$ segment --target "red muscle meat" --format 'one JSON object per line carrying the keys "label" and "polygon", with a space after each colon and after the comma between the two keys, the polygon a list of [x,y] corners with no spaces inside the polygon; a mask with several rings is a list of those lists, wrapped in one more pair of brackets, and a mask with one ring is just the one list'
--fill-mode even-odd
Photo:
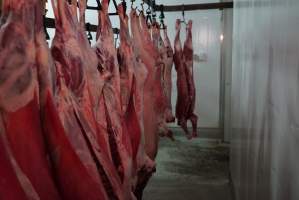
{"label": "red muscle meat", "polygon": [[132,44],[136,61],[135,68],[136,79],[136,83],[135,100],[136,98],[135,104],[137,111],[138,116],[143,134],[144,136],[144,91],[145,93],[144,88],[146,80],[149,75],[147,68],[142,60],[141,53],[142,55],[145,51],[141,43],[142,43],[140,34],[136,24],[139,21],[135,21],[137,20],[137,14],[135,10],[132,10],[130,14],[130,27],[132,35]]}
{"label": "red muscle meat", "polygon": [[[84,22],[80,27],[83,29],[80,32],[83,41],[81,41],[81,47],[83,51],[85,67],[83,68],[87,69],[87,87],[86,91],[90,92],[86,96],[86,100],[84,104],[82,104],[83,111],[85,114],[87,121],[92,122],[89,127],[93,127],[97,130],[98,134],[96,134],[98,138],[97,140],[100,145],[96,149],[101,148],[103,154],[97,153],[97,157],[101,163],[113,187],[121,198],[125,198],[122,194],[126,192],[121,189],[121,177],[118,176],[117,172],[113,166],[113,159],[111,159],[111,146],[109,146],[109,136],[106,130],[101,127],[97,122],[104,119],[98,118],[100,112],[105,113],[105,109],[101,109],[102,95],[103,89],[107,79],[100,74],[97,68],[98,64],[98,58],[95,52],[90,46],[85,33],[85,16],[84,15],[86,6],[86,2],[84,1],[81,11],[81,22]],[[109,154],[110,162],[107,159],[106,154]],[[91,115],[95,112],[95,118]],[[118,75],[116,71],[115,73],[116,77]],[[91,99],[88,102],[88,97]],[[90,109],[88,113],[85,112]],[[106,149],[109,151],[106,153]]]}
{"label": "red muscle meat", "polygon": [[[109,150],[103,133],[99,131],[96,121],[94,109],[95,109],[97,97],[99,98],[101,91],[97,91],[97,86],[101,87],[101,81],[97,75],[97,59],[87,41],[83,26],[85,24],[84,19],[84,12],[86,5],[85,1],[79,1],[80,12],[79,21],[77,14],[77,1],[73,1],[71,5],[65,1],[59,1],[55,4],[54,10],[56,21],[56,34],[53,41],[52,52],[55,62],[57,76],[55,92],[55,103],[58,112],[59,118],[55,120],[56,113],[50,101],[46,103],[45,109],[49,109],[53,114],[49,116],[54,118],[48,119],[48,112],[46,117],[48,128],[57,128],[52,132],[60,133],[60,140],[51,137],[52,147],[59,146],[60,152],[54,152],[55,167],[58,174],[60,186],[64,193],[65,199],[123,199],[123,192],[120,187],[120,179],[116,176],[116,172],[113,168],[112,161],[108,158]],[[54,126],[48,124],[55,122]],[[62,146],[62,141],[67,144]],[[95,78],[98,82],[92,82]],[[69,176],[62,175],[63,172]],[[60,154],[65,155],[64,159]],[[76,166],[72,168],[72,163]],[[65,166],[60,162],[64,162]],[[68,148],[61,148],[65,146]]]}
{"label": "red muscle meat", "polygon": [[[156,59],[153,57],[156,53],[156,57],[158,57],[157,53],[153,51],[146,50],[149,49],[153,46],[151,40],[148,42],[149,48],[145,42],[145,38],[144,35],[141,31],[140,23],[139,18],[135,10],[132,10],[130,15],[131,17],[131,27],[134,40],[136,45],[140,51],[140,57],[142,61],[145,65],[148,71],[148,75],[145,81],[143,98],[145,107],[144,108],[144,114],[143,119],[145,142],[145,149],[148,156],[153,160],[154,160],[157,154],[158,142],[158,120],[156,116],[155,105],[154,83],[155,81],[155,65]],[[147,33],[149,37],[149,33],[147,32]]]}
{"label": "red muscle meat", "polygon": [[[134,100],[133,96],[136,85],[135,86],[136,81],[136,77],[134,73],[135,67],[135,58],[133,49],[131,43],[131,38],[129,33],[128,24],[128,18],[123,9],[123,5],[121,3],[118,7],[118,11],[120,20],[120,45],[118,50],[119,66],[120,70],[121,90],[121,95],[122,111],[124,115],[127,122],[126,126],[129,128],[133,128],[136,130],[128,131],[129,136],[130,134],[132,148],[133,158],[135,161],[137,154],[139,148],[141,137],[141,130],[135,109]],[[131,118],[131,120],[127,120],[126,117]],[[136,115],[134,117],[129,115]],[[132,121],[133,119],[138,121]]]}
{"label": "red muscle meat", "polygon": [[177,92],[176,113],[176,117],[178,120],[178,125],[180,125],[184,130],[188,138],[191,139],[192,136],[190,136],[187,127],[187,117],[186,119],[187,108],[189,108],[189,106],[190,102],[188,94],[189,95],[188,89],[186,72],[184,64],[182,47],[180,39],[180,31],[181,27],[180,20],[176,20],[176,35],[174,43],[174,58],[175,68],[177,72]]}
{"label": "red muscle meat", "polygon": [[133,150],[133,157],[136,170],[139,176],[137,182],[142,176],[147,177],[151,177],[153,171],[155,166],[154,162],[146,155],[144,147],[144,133],[142,128],[143,124],[142,117],[137,115],[137,108],[142,110],[138,112],[143,114],[143,106],[141,106],[143,103],[143,86],[147,73],[144,65],[140,62],[135,54],[132,39],[129,33],[128,21],[128,17],[124,13],[123,6],[119,4],[118,10],[120,18],[120,41],[119,54],[120,62],[120,68],[121,84],[122,91],[127,90],[128,97],[126,95],[124,102],[129,102],[122,107],[127,109],[123,111],[129,135],[131,136],[131,142]]}
{"label": "red muscle meat", "polygon": [[166,111],[166,122],[174,122],[175,120],[175,118],[172,111],[172,100],[171,102],[172,94],[172,78],[173,58],[173,50],[167,33],[167,29],[166,26],[163,32],[164,32],[164,40],[162,48],[163,48],[163,58],[165,66],[164,67],[163,74],[162,72],[163,87],[166,97],[167,106]]}
{"label": "red muscle meat", "polygon": [[[14,166],[18,166],[20,171],[25,176],[28,187],[24,187],[24,191],[27,195],[31,194],[27,199],[47,199],[51,200],[60,199],[58,192],[54,183],[48,160],[48,155],[46,151],[42,130],[40,125],[39,104],[38,96],[39,96],[37,77],[36,54],[34,39],[35,9],[39,2],[38,0],[16,1],[11,1],[5,0],[3,3],[3,13],[2,22],[6,24],[1,25],[0,42],[1,46],[0,53],[0,95],[1,127],[1,134],[3,134],[5,139],[4,143],[10,148],[9,160],[15,162]],[[15,189],[16,195],[19,193],[17,187]],[[35,198],[31,195],[35,190]],[[6,195],[3,199],[10,199]]]}
{"label": "red muscle meat", "polygon": [[192,124],[193,129],[192,136],[195,137],[197,136],[197,123],[198,117],[194,113],[196,98],[196,91],[194,79],[193,66],[193,52],[192,33],[192,20],[189,20],[187,27],[187,36],[186,40],[184,44],[183,55],[184,53],[184,62],[186,71],[186,75],[188,87],[190,102],[189,107],[187,111],[187,116],[190,120]]}
{"label": "red muscle meat", "polygon": [[99,13],[99,25],[97,33],[97,42],[94,49],[98,57],[98,61],[99,69],[102,74],[110,74],[106,79],[102,92],[102,97],[101,106],[103,113],[98,121],[102,127],[106,128],[106,132],[109,137],[109,141],[113,163],[121,179],[124,193],[125,199],[135,199],[133,192],[133,164],[131,139],[127,129],[125,120],[122,114],[120,84],[120,76],[116,50],[114,46],[114,40],[112,28],[108,13],[108,0],[102,0],[102,9]]}
{"label": "red muscle meat", "polygon": [[130,27],[132,34],[132,40],[133,40],[132,44],[136,61],[135,67],[136,81],[136,90],[134,95],[136,100],[135,103],[139,120],[140,122],[143,134],[144,135],[144,104],[144,94],[145,92],[144,87],[148,76],[150,75],[145,64],[144,63],[142,59],[145,56],[141,57],[145,52],[145,50],[142,45],[142,41],[139,29],[137,28],[140,28],[139,23],[138,25],[139,21],[137,14],[135,10],[132,10],[130,14],[130,21],[131,19]]}
{"label": "red muscle meat", "polygon": [[[146,167],[139,171],[138,176],[138,183],[136,188],[135,193],[138,199],[142,199],[142,193],[150,178],[155,169],[153,161],[157,155],[159,136],[159,116],[160,112],[157,104],[157,98],[161,91],[158,84],[161,80],[161,73],[160,76],[156,66],[156,62],[158,58],[159,54],[155,50],[152,42],[151,37],[147,28],[143,30],[141,28],[140,17],[137,15],[136,10],[133,9],[130,14],[131,26],[131,30],[134,42],[135,55],[137,60],[141,67],[146,67],[147,72],[147,76],[141,76],[146,78],[137,80],[140,89],[143,88],[143,92],[138,92],[139,96],[143,94],[143,102],[144,106],[141,112],[143,115],[141,119],[143,120],[144,136],[145,151],[148,157],[140,156],[143,158],[148,158],[144,161],[147,162]],[[142,73],[142,68],[140,68],[140,69]],[[148,37],[143,37],[146,35]],[[144,85],[140,84],[144,83]],[[142,109],[142,105],[140,108]]]}
{"label": "red muscle meat", "polygon": [[159,62],[157,62],[157,67],[156,65],[157,72],[157,74],[161,78],[155,83],[158,87],[157,88],[160,92],[156,97],[157,104],[160,108],[159,118],[159,132],[160,136],[164,137],[164,136],[168,137],[173,140],[174,140],[172,132],[168,129],[167,124],[167,122],[169,122],[173,121],[173,116],[169,115],[168,108],[168,102],[167,95],[165,91],[165,83],[164,76],[166,68],[167,56],[167,52],[163,41],[160,32],[160,27],[158,23],[156,22],[151,26],[152,28],[152,38],[155,49],[159,54]]}
{"label": "red muscle meat", "polygon": [[[28,179],[21,171],[19,167],[11,154],[11,150],[7,144],[7,139],[3,133],[2,135],[3,127],[1,123],[0,127],[0,164],[1,162],[0,169],[0,199],[19,199],[17,200],[39,199],[39,197]],[[2,119],[1,122],[2,124]]]}
{"label": "red muscle meat", "polygon": [[[180,20],[176,20],[176,35],[174,45],[175,52],[174,56],[174,60],[175,66],[177,73],[177,92],[178,92],[176,108],[176,116],[178,120],[178,124],[182,127],[186,134],[189,139],[196,136],[197,126],[196,128],[197,118],[194,113],[193,115],[194,110],[195,100],[195,86],[193,78],[193,59],[192,38],[192,34],[191,30],[192,26],[192,22],[189,22],[187,30],[188,30],[186,42],[184,46],[184,50],[183,52],[180,37],[180,29],[181,27]],[[191,120],[193,127],[193,132],[190,136],[187,126],[187,120]]]}

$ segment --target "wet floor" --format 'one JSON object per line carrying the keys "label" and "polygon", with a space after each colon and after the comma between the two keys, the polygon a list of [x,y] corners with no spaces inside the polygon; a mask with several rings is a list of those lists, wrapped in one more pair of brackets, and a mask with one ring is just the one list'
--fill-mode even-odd
{"label": "wet floor", "polygon": [[216,140],[202,139],[197,139],[189,141],[182,136],[176,136],[176,140],[175,142],[165,139],[161,139],[159,153],[156,161],[157,163],[157,172],[151,180],[144,193],[144,200],[232,200],[229,178],[229,168],[228,164],[229,160],[229,150],[227,146]]}

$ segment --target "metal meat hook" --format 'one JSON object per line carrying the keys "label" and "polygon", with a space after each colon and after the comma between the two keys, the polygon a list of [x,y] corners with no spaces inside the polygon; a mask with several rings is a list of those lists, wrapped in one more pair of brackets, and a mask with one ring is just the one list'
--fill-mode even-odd
{"label": "metal meat hook", "polygon": [[132,10],[137,8],[136,6],[135,8],[133,7],[135,0],[131,0],[131,8]]}
{"label": "metal meat hook", "polygon": [[116,36],[117,35],[115,39],[114,45],[115,43],[115,49],[117,47],[117,43],[119,38],[119,34],[117,32]]}
{"label": "metal meat hook", "polygon": [[142,9],[138,11],[141,12],[143,12],[143,14],[145,9],[144,8],[144,4],[145,4],[144,0],[142,0],[142,3],[140,4],[141,8]]}
{"label": "metal meat hook", "polygon": [[99,11],[100,9],[101,11],[102,7],[100,0],[96,0],[98,8]]}
{"label": "metal meat hook", "polygon": [[89,43],[91,43],[91,41],[93,38],[91,32],[90,28],[91,30],[91,24],[90,23],[86,23],[86,28],[88,32],[87,36],[88,36]]}
{"label": "metal meat hook", "polygon": [[162,3],[160,6],[161,13],[159,17],[160,19],[160,27],[159,28],[163,30],[166,29],[164,22],[165,17],[164,10],[164,6]]}
{"label": "metal meat hook", "polygon": [[186,5],[182,4],[182,14],[183,20],[181,20],[181,23],[184,23],[187,27],[187,23],[185,19],[185,6]]}

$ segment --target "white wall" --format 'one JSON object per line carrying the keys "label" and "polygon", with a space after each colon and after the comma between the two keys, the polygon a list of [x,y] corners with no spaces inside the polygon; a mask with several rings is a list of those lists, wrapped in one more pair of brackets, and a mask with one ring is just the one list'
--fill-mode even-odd
{"label": "white wall", "polygon": [[[194,24],[193,28],[194,52],[197,55],[206,55],[207,60],[199,63],[195,61],[194,69],[197,91],[196,114],[199,115],[199,127],[204,128],[219,128],[219,113],[220,91],[220,65],[221,61],[220,56],[221,50],[220,52],[221,43],[220,39],[221,31],[221,11],[217,10],[210,10],[208,11],[198,11],[186,12],[185,16],[187,20],[192,19]],[[175,34],[175,20],[182,17],[182,12],[172,12],[170,13],[165,13],[166,17],[165,22],[168,26],[170,39],[173,42]],[[93,24],[98,24],[97,11],[86,10],[86,20]],[[176,74],[174,69],[173,80],[174,85],[173,90],[173,105],[175,108],[176,96]],[[185,4],[198,3],[217,2],[217,0],[189,0],[184,2]],[[165,4],[180,4],[183,2],[170,0],[168,1],[156,1],[157,5],[163,2]],[[114,27],[119,27],[119,20],[117,16],[116,17],[112,16],[111,20]],[[49,8],[48,17],[54,17],[52,12],[50,2],[49,3]],[[181,35],[182,43],[185,39],[185,33],[184,28]],[[91,6],[96,6],[96,1],[91,1],[87,4]],[[110,12],[116,12],[111,2],[110,8]],[[54,35],[54,30],[48,30],[52,39]],[[137,0],[135,4],[139,6],[141,1]],[[93,37],[95,40],[95,33],[93,33]],[[130,8],[130,3],[128,3],[128,8]],[[174,123],[173,126],[177,126]]]}
{"label": "white wall", "polygon": [[232,91],[233,99],[232,103],[233,109],[233,131],[231,145],[231,169],[237,200],[299,200],[299,161],[298,157],[299,147],[299,33],[299,0],[285,0],[281,1],[273,0],[251,0],[247,1],[237,0],[235,4],[234,14],[233,55],[233,84]]}

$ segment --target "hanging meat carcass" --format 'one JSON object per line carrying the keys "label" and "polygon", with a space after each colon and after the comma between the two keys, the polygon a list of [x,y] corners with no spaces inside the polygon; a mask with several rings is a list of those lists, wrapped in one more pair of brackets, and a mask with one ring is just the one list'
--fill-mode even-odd
{"label": "hanging meat carcass", "polygon": [[[60,199],[58,192],[54,183],[50,168],[42,131],[40,124],[39,105],[38,95],[39,96],[37,76],[36,53],[34,36],[35,24],[35,10],[39,3],[37,0],[28,0],[12,1],[7,0],[3,1],[0,38],[0,99],[1,123],[0,132],[2,142],[6,149],[7,154],[2,156],[10,161],[20,183],[29,199]],[[16,184],[15,192],[14,196],[19,194],[21,199],[24,198]],[[7,171],[10,168],[9,163],[4,161],[3,166]],[[4,199],[9,199],[8,190],[0,195],[4,195]],[[1,182],[5,180],[6,175],[0,177]],[[11,184],[15,177],[11,176]]]}
{"label": "hanging meat carcass", "polygon": [[136,81],[136,85],[135,100],[136,98],[135,104],[142,131],[144,134],[144,87],[146,80],[149,75],[147,68],[143,62],[142,59],[141,54],[145,52],[144,48],[142,48],[140,35],[136,25],[136,12],[133,8],[130,14],[130,27],[132,35],[132,44],[136,61],[135,67]]}
{"label": "hanging meat carcass", "polygon": [[[28,198],[33,199],[39,199],[39,197],[28,178],[21,170],[13,155],[9,145],[9,143],[5,133],[5,125],[4,127],[2,116],[0,116],[0,164],[1,162],[0,169],[0,199],[14,199],[27,200]],[[2,25],[6,23],[9,13],[14,12],[8,6],[8,1],[4,1],[3,3],[1,19],[1,25],[0,30],[3,31]],[[0,51],[1,61],[3,56],[7,56],[3,50]],[[1,73],[3,70],[3,63],[0,67]],[[12,19],[9,19],[8,23],[12,23]],[[0,40],[0,41],[2,45],[2,41]]]}
{"label": "hanging meat carcass", "polygon": [[[164,42],[162,39],[160,32],[160,27],[158,23],[154,22],[151,27],[152,33],[152,38],[155,51],[157,51],[159,55],[159,60],[158,60],[156,68],[157,72],[156,72],[160,79],[156,81],[157,88],[160,93],[156,98],[157,102],[160,102],[156,105],[161,107],[161,109],[159,115],[159,135],[163,137],[165,136],[170,138],[174,140],[172,132],[168,129],[167,125],[167,121],[173,121],[173,116],[169,116],[168,107],[168,102],[165,90],[164,83],[165,85],[164,74],[166,69],[167,59],[167,52],[165,48]],[[145,23],[145,21],[141,19],[141,23]],[[160,103],[163,102],[163,104]]]}
{"label": "hanging meat carcass", "polygon": [[118,49],[118,55],[120,74],[120,79],[122,111],[123,115],[125,128],[127,131],[127,133],[130,137],[130,143],[132,148],[133,168],[133,178],[137,177],[137,162],[136,158],[140,146],[141,136],[141,130],[140,125],[138,120],[134,103],[134,99],[133,96],[135,88],[135,78],[134,71],[135,63],[133,51],[131,44],[131,39],[129,34],[128,25],[128,18],[125,13],[124,8],[122,3],[118,7],[118,12],[120,20],[120,45]]}
{"label": "hanging meat carcass", "polygon": [[[140,36],[138,31],[138,34],[134,33],[132,35],[131,48],[133,49],[134,59],[135,60],[134,65],[134,75],[136,86],[135,84],[134,99],[134,103],[139,122],[141,129],[141,137],[140,144],[137,156],[137,168],[139,172],[140,176],[146,176],[150,177],[151,175],[155,170],[155,164],[153,160],[149,158],[145,151],[144,120],[144,87],[148,74],[149,76],[148,71],[144,63],[142,62],[138,45],[136,44],[139,43],[140,45]],[[136,14],[135,10],[130,13],[130,15]],[[131,22],[131,29],[133,32],[133,26],[134,26]]]}
{"label": "hanging meat carcass", "polygon": [[135,199],[133,192],[134,183],[133,160],[133,151],[130,136],[128,132],[129,130],[126,124],[126,121],[123,115],[121,103],[120,82],[120,78],[119,67],[117,59],[117,52],[114,46],[114,37],[108,11],[108,0],[102,0],[102,9],[99,13],[99,25],[97,33],[97,42],[94,49],[98,57],[98,67],[101,73],[110,74],[106,80],[103,88],[101,105],[103,112],[98,121],[102,127],[106,127],[106,131],[109,136],[109,140],[113,162],[121,178],[124,191],[125,199]]}
{"label": "hanging meat carcass", "polygon": [[164,57],[164,65],[165,63],[163,74],[162,73],[163,79],[163,86],[166,97],[167,106],[166,111],[166,122],[170,123],[175,121],[175,118],[172,111],[172,100],[171,102],[172,94],[172,78],[173,58],[173,52],[174,54],[169,38],[167,32],[167,27],[165,27],[164,31],[163,29],[164,37],[163,47]]}
{"label": "hanging meat carcass", "polygon": [[[136,115],[137,122],[132,122],[131,120],[132,125],[128,124],[128,127],[134,127],[139,130],[134,134],[130,132],[133,150],[133,156],[135,160],[138,152],[144,148],[141,139],[142,138],[141,119],[138,119],[137,112],[137,108],[141,109],[140,113],[142,113],[142,107],[135,106],[143,104],[143,97],[140,95],[143,94],[142,88],[141,88],[144,83],[146,75],[146,69],[141,70],[137,69],[145,66],[144,65],[138,66],[138,64],[133,47],[132,39],[129,32],[128,21],[128,16],[124,12],[122,4],[118,6],[118,11],[120,19],[120,48],[119,46],[120,69],[121,85],[123,95],[122,98],[123,111],[125,115]],[[128,107],[129,103],[131,107],[131,110],[133,106],[134,111],[132,110],[129,111]],[[126,92],[123,93],[123,91],[128,91]],[[141,75],[141,77],[138,76]]]}
{"label": "hanging meat carcass", "polygon": [[134,102],[136,109],[136,111],[141,129],[142,134],[141,141],[144,144],[144,117],[144,87],[148,74],[149,76],[147,69],[145,65],[142,61],[140,56],[140,52],[136,44],[136,38],[132,38],[132,45],[134,53],[135,64],[134,69],[136,85],[134,95]]}
{"label": "hanging meat carcass", "polygon": [[[154,51],[153,45],[151,39],[151,37],[147,29],[144,30],[147,37],[145,38],[142,32],[141,27],[139,16],[137,14],[135,9],[132,9],[130,15],[131,26],[131,30],[134,42],[133,44],[136,58],[141,67],[145,66],[148,74],[147,76],[142,76],[146,79],[140,79],[139,83],[144,82],[144,85],[139,88],[142,89],[143,87],[143,102],[144,106],[142,111],[143,115],[144,136],[145,150],[150,159],[146,159],[152,163],[155,158],[157,154],[159,137],[159,111],[157,108],[156,100],[157,94],[157,84],[162,77],[157,75],[156,64],[156,58],[158,58],[158,53]],[[149,180],[155,168],[150,167],[150,168],[141,170],[138,174],[138,183],[136,188],[135,193],[138,199],[142,199],[143,191]],[[147,164],[146,166],[151,166],[151,164]],[[147,50],[152,49],[149,51]]]}
{"label": "hanging meat carcass", "polygon": [[189,107],[189,101],[190,103],[187,81],[187,77],[185,68],[184,64],[182,47],[180,39],[181,22],[178,19],[176,22],[176,34],[174,44],[174,58],[175,68],[177,72],[177,92],[176,113],[176,117],[178,120],[178,125],[180,125],[184,130],[188,138],[190,139],[193,137],[188,133],[186,114],[187,114],[187,110]]}
{"label": "hanging meat carcass", "polygon": [[128,21],[128,17],[124,13],[123,5],[122,4],[118,6],[118,11],[120,19],[120,45],[119,49],[121,85],[122,91],[130,91],[125,93],[128,95],[124,96],[123,107],[127,110],[123,110],[126,123],[128,128],[128,132],[131,137],[132,146],[133,150],[133,159],[135,160],[136,172],[138,173],[137,182],[143,177],[151,177],[154,170],[155,166],[154,162],[146,155],[144,147],[144,132],[141,127],[141,123],[143,126],[142,116],[138,116],[136,110],[141,109],[138,113],[143,113],[143,92],[143,85],[146,78],[147,72],[143,63],[139,62],[137,56],[135,55],[132,38],[129,33]]}
{"label": "hanging meat carcass", "polygon": [[[147,44],[144,39],[148,39],[141,31],[140,23],[139,18],[135,10],[132,10],[130,15],[131,19],[131,27],[135,45],[135,49],[137,47],[140,52],[140,57],[142,61],[145,65],[148,71],[148,75],[145,81],[144,88],[144,106],[144,116],[143,120],[145,140],[145,147],[147,155],[153,160],[154,160],[157,154],[158,142],[158,121],[156,116],[155,103],[155,93],[154,89],[155,75],[155,69],[156,59],[158,56],[157,52],[153,51],[148,51],[146,50],[151,49],[152,45],[151,39]],[[148,31],[147,33],[148,37],[149,35]]]}
{"label": "hanging meat carcass", "polygon": [[[177,97],[176,112],[176,116],[178,120],[178,125],[182,127],[185,133],[189,140],[193,137],[196,137],[197,133],[197,117],[194,113],[195,97],[195,86],[193,78],[193,59],[192,36],[192,22],[189,22],[187,30],[188,30],[187,34],[187,38],[186,42],[184,46],[184,50],[183,52],[180,39],[180,35],[181,23],[179,19],[176,22],[176,35],[174,45],[175,52],[174,56],[174,60],[175,66],[177,73],[177,91],[178,93]],[[191,120],[193,127],[193,131],[192,136],[189,132],[187,126],[187,120]]]}
{"label": "hanging meat carcass", "polygon": [[[142,62],[140,54],[141,54],[139,47],[136,45],[136,41],[138,41],[138,38],[134,38],[132,34],[130,45],[133,51],[134,61],[134,75],[135,81],[134,102],[135,106],[142,134],[141,137],[141,142],[144,146],[144,120],[143,122],[144,116],[144,86],[148,75],[149,75],[146,67],[144,63]],[[140,151],[138,152],[142,155],[146,152],[140,153]],[[131,30],[133,30],[132,27]],[[142,149],[145,147],[141,148]]]}
{"label": "hanging meat carcass", "polygon": [[[58,146],[53,158],[60,159],[56,161],[55,166],[58,174],[60,186],[64,194],[65,199],[124,199],[119,177],[113,167],[111,159],[109,159],[108,140],[98,128],[95,116],[101,90],[103,83],[97,70],[97,60],[96,55],[92,50],[88,43],[84,29],[84,14],[86,1],[79,1],[80,13],[80,21],[78,21],[77,10],[77,1],[73,1],[71,5],[65,1],[52,1],[56,20],[56,34],[52,45],[52,53],[55,60],[55,64],[57,76],[55,92],[55,104],[57,107],[59,118],[55,120],[55,110],[48,105],[45,107],[53,112],[50,119],[46,116],[48,126],[46,128],[56,127],[52,131],[68,145],[64,145],[60,140],[51,137],[53,147]],[[55,122],[57,126],[60,125],[59,120],[62,122],[62,126],[58,127],[49,125],[49,123]],[[70,153],[69,155],[64,151],[66,148]],[[64,160],[61,155],[65,155]]]}
{"label": "hanging meat carcass", "polygon": [[192,20],[189,20],[189,21],[187,25],[187,29],[186,40],[184,44],[183,55],[184,53],[184,63],[186,72],[186,76],[188,85],[188,87],[190,102],[189,107],[187,111],[187,118],[191,121],[193,129],[192,135],[193,137],[197,137],[197,123],[198,117],[194,113],[195,106],[196,100],[196,91],[194,79],[193,66],[193,53],[192,32]]}

